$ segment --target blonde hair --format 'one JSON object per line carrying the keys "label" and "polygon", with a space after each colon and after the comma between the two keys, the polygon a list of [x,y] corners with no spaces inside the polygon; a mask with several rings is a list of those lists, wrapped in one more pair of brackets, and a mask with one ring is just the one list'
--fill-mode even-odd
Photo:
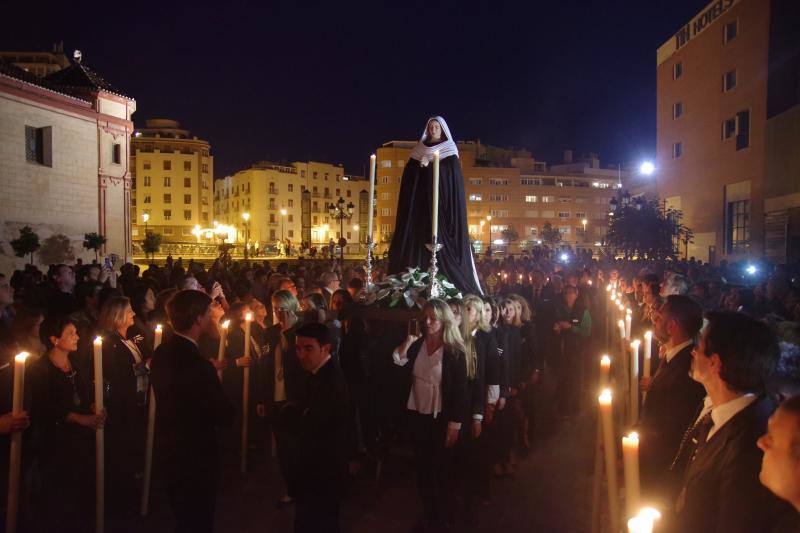
{"label": "blonde hair", "polygon": [[474,379],[477,371],[477,355],[467,314],[465,302],[457,298],[453,298],[447,301],[451,308],[454,306],[458,309],[460,316],[460,332],[465,348],[464,352],[466,356],[467,375],[470,379]]}
{"label": "blonde hair", "polygon": [[509,325],[517,327],[521,326],[522,324],[520,316],[521,313],[518,313],[516,307],[515,302],[516,301],[508,297],[501,301],[500,307],[501,315],[504,324],[506,319],[502,316],[503,311],[506,307],[510,305],[514,311],[514,316],[512,321]]}
{"label": "blonde hair", "polygon": [[130,304],[130,299],[123,296],[115,296],[108,299],[103,305],[98,318],[98,326],[101,331],[116,331],[124,324],[125,320],[126,309]]}
{"label": "blonde hair", "polygon": [[466,309],[471,307],[477,310],[478,316],[477,328],[485,332],[491,331],[491,326],[490,322],[491,318],[486,316],[484,301],[478,295],[467,294],[462,300]]}
{"label": "blonde hair", "polygon": [[442,322],[443,328],[443,342],[446,348],[458,352],[466,354],[463,338],[455,321],[453,313],[448,303],[440,299],[431,299],[426,302],[423,308],[423,312],[429,310],[433,311],[434,316],[438,321]]}
{"label": "blonde hair", "polygon": [[[532,313],[529,305],[525,299],[521,296],[515,293],[511,293],[513,294],[509,294],[507,298],[520,305],[520,316],[517,317],[517,321],[526,322],[530,322],[532,318]],[[522,325],[520,324],[515,324],[516,325]]]}
{"label": "blonde hair", "polygon": [[280,290],[273,293],[271,297],[272,303],[284,308],[295,315],[299,314],[299,303],[296,297],[288,290]]}

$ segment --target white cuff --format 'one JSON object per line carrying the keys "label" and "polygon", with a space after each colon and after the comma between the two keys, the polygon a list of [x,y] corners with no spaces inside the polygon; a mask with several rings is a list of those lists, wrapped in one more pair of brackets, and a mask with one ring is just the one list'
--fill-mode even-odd
{"label": "white cuff", "polygon": [[487,388],[487,398],[486,403],[492,405],[496,404],[499,399],[500,395],[500,385],[489,385]]}
{"label": "white cuff", "polygon": [[483,415],[479,414],[475,413],[477,414],[473,414],[472,419],[474,421],[482,421],[483,419]]}
{"label": "white cuff", "polygon": [[462,424],[458,422],[448,422],[448,429],[460,430]]}
{"label": "white cuff", "polygon": [[408,362],[408,358],[406,357],[401,357],[398,351],[394,350],[392,354],[393,360],[396,365],[400,366],[404,366]]}

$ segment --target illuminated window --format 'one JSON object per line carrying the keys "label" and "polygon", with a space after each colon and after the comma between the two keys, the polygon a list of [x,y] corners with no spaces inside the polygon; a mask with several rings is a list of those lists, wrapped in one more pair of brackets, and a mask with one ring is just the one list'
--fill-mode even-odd
{"label": "illuminated window", "polygon": [[481,202],[482,200],[482,194],[472,194],[470,195],[469,196],[469,201],[472,202]]}
{"label": "illuminated window", "polygon": [[742,200],[728,203],[728,248],[731,253],[743,253],[749,251],[750,237],[750,200]]}
{"label": "illuminated window", "polygon": [[538,200],[536,195],[526,195],[525,198],[525,202],[528,203],[537,203]]}

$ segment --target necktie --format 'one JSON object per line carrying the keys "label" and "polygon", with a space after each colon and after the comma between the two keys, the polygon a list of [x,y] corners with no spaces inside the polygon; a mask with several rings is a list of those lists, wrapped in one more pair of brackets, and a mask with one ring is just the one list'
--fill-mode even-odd
{"label": "necktie", "polygon": [[706,414],[696,420],[694,424],[687,429],[683,436],[677,453],[670,467],[670,470],[682,472],[685,467],[693,460],[699,450],[705,443],[713,423],[711,416],[711,409]]}

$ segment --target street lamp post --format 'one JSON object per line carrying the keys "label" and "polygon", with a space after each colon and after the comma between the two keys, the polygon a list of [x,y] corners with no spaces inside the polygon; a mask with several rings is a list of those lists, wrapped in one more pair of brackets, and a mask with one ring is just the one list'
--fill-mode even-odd
{"label": "street lamp post", "polygon": [[487,249],[490,253],[491,252],[492,240],[492,236],[491,223],[492,217],[491,215],[487,215],[486,219],[488,227],[488,244]]}
{"label": "street lamp post", "polygon": [[344,235],[343,231],[344,221],[352,218],[355,205],[351,201],[345,205],[345,200],[341,196],[337,202],[328,204],[328,211],[331,218],[340,222],[340,257],[343,261],[344,249],[343,242],[345,242],[343,235]]}
{"label": "street lamp post", "polygon": [[281,208],[283,209],[280,209],[281,221],[281,239],[283,242],[284,238],[284,220],[287,214],[287,210],[285,208]]}
{"label": "street lamp post", "polygon": [[250,214],[247,212],[245,212],[241,215],[244,221],[245,235],[245,239],[244,258],[247,262],[249,255],[249,226]]}

